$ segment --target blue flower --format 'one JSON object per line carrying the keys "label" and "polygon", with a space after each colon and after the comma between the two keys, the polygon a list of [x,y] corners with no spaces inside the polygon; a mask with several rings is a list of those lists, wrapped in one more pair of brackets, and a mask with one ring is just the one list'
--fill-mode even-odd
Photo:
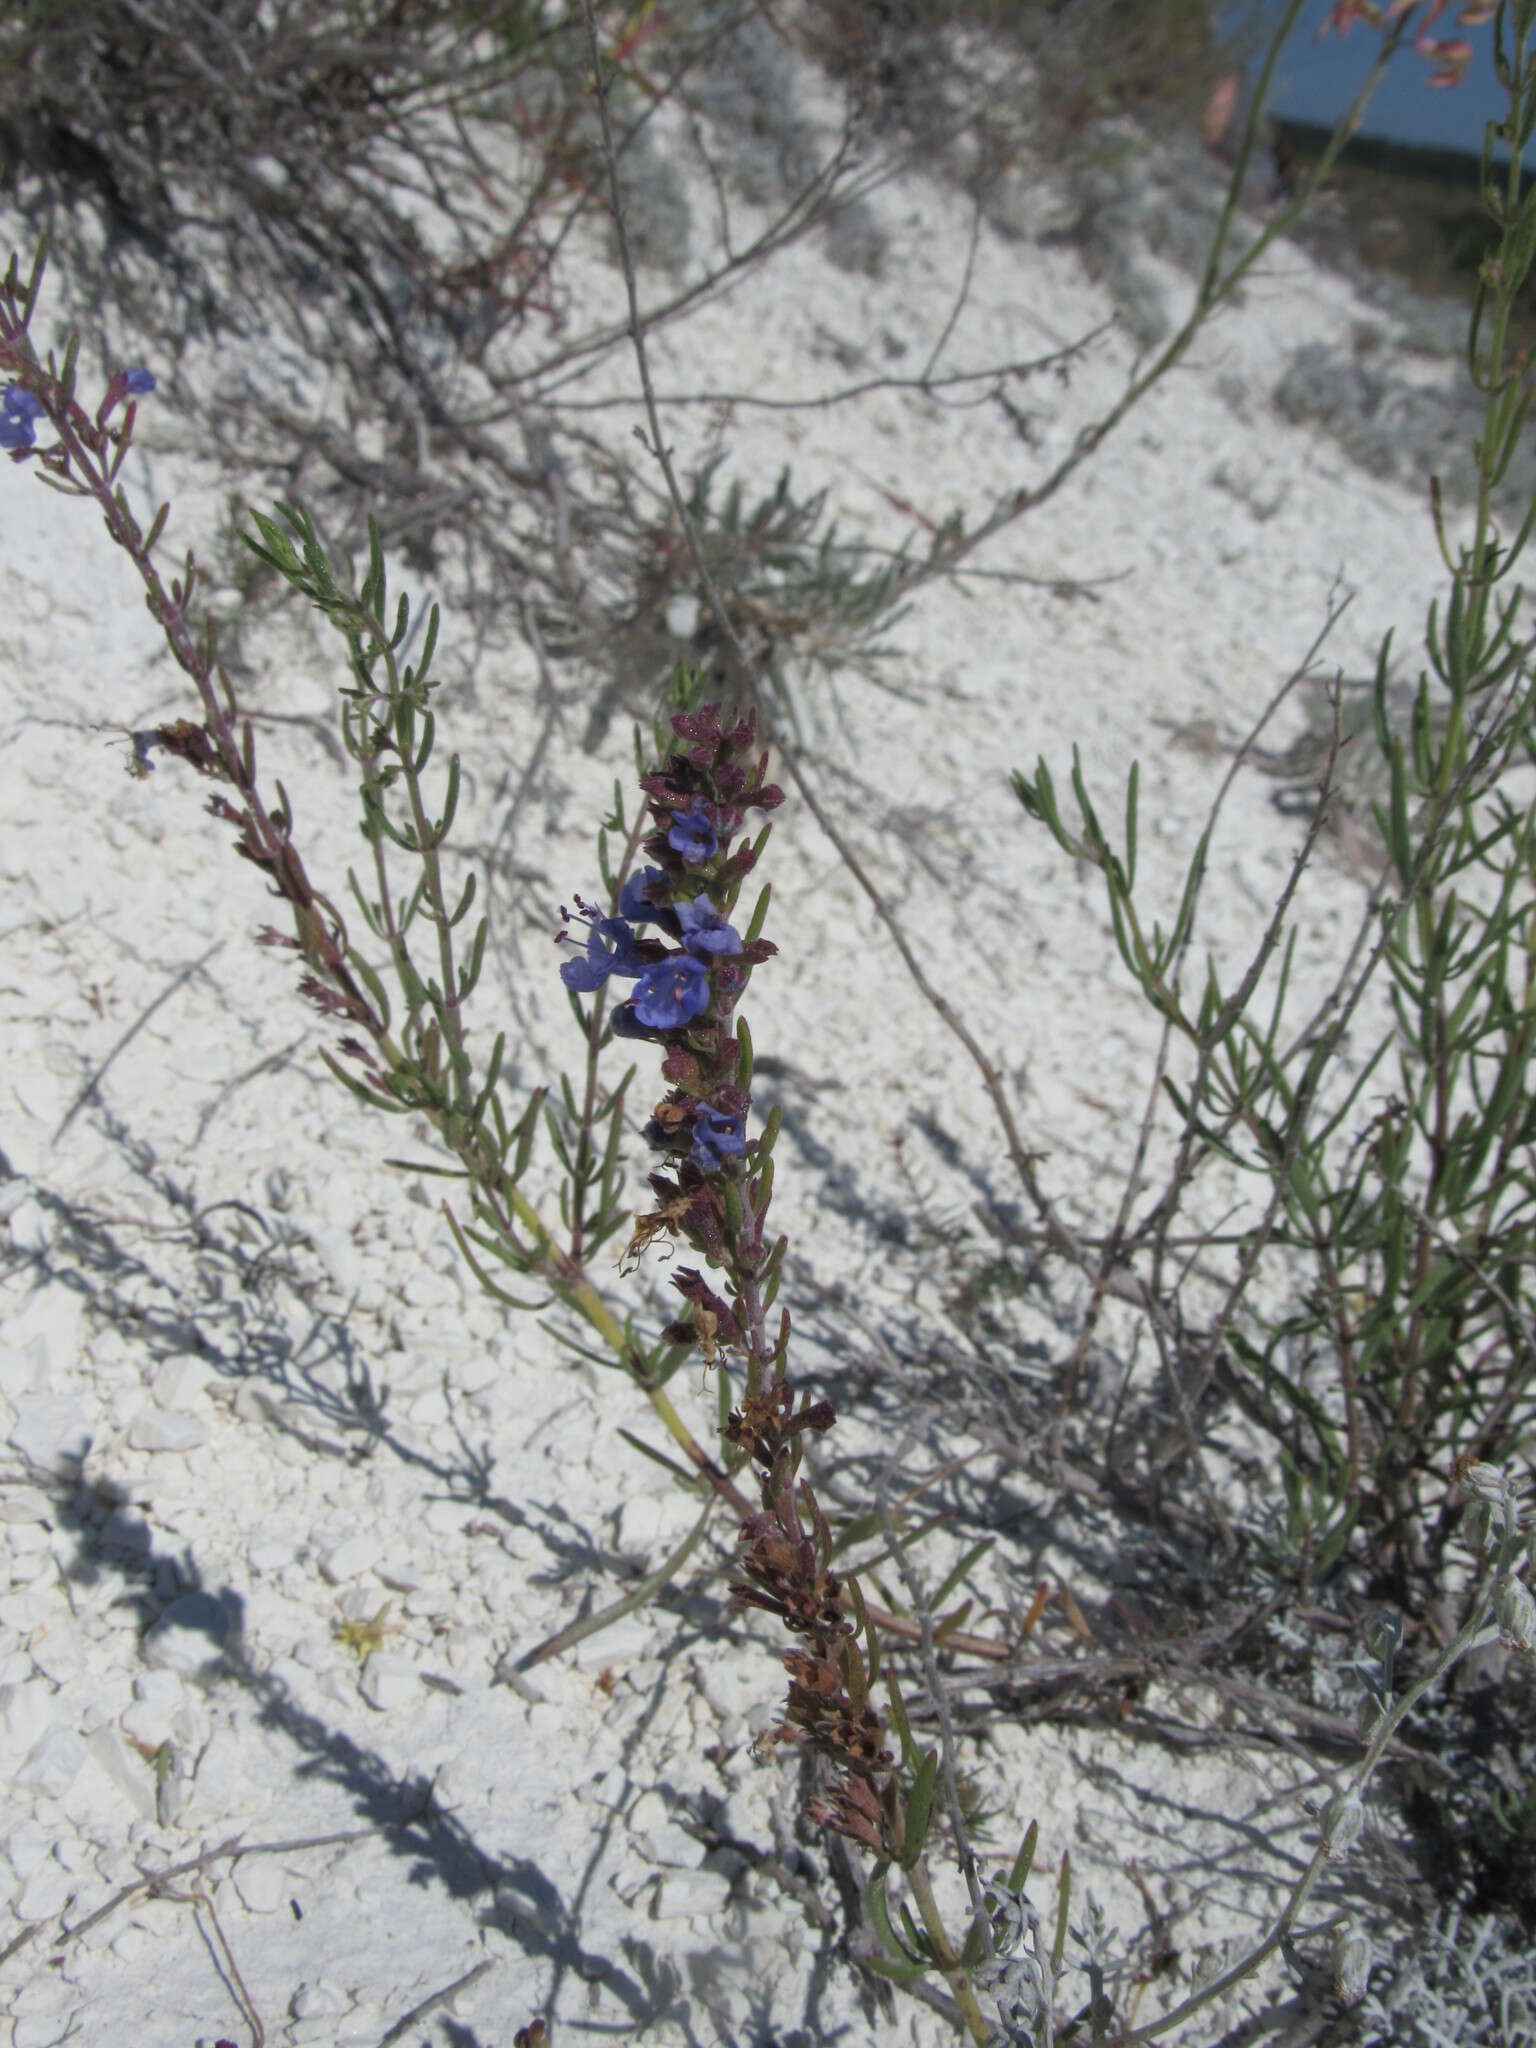
{"label": "blue flower", "polygon": [[38,398],[13,382],[0,398],[0,448],[8,452],[18,452],[35,444],[35,421],[43,415],[44,410]]}
{"label": "blue flower", "polygon": [[146,368],[133,368],[124,373],[124,388],[127,394],[134,397],[149,395],[157,389],[155,376]]}
{"label": "blue flower", "polygon": [[[586,958],[569,960],[561,967],[561,979],[568,990],[578,994],[595,992],[614,974],[630,978],[642,975],[648,964],[636,955],[636,935],[622,918],[600,918],[578,902],[578,909],[587,911]],[[581,942],[562,934],[571,944]]]}
{"label": "blue flower", "polygon": [[744,1118],[703,1107],[696,1113],[692,1128],[692,1160],[702,1171],[711,1172],[722,1166],[726,1158],[740,1156],[745,1150]]}
{"label": "blue flower", "polygon": [[709,820],[702,801],[696,800],[675,812],[667,837],[668,843],[687,865],[698,865],[712,858],[719,846],[718,834]]}
{"label": "blue flower", "polygon": [[678,904],[676,910],[685,947],[692,953],[703,956],[739,954],[742,950],[742,940],[734,928],[714,907],[707,897],[702,897]]}
{"label": "blue flower", "polygon": [[636,923],[665,920],[669,912],[654,901],[655,885],[669,886],[669,878],[663,869],[652,867],[628,878],[620,897],[619,910],[621,915]]}
{"label": "blue flower", "polygon": [[636,1016],[634,1001],[628,1001],[615,1007],[609,1015],[609,1024],[613,1034],[617,1038],[651,1042],[654,1037],[654,1032],[642,1025]]}
{"label": "blue flower", "polygon": [[708,974],[703,965],[688,953],[670,956],[645,971],[636,988],[633,1005],[636,1018],[642,1024],[654,1029],[671,1029],[682,1025],[701,1015],[708,1008],[710,993]]}

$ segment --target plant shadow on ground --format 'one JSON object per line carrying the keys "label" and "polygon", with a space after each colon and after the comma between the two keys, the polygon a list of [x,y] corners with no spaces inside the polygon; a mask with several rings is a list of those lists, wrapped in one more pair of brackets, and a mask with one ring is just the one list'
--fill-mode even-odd
{"label": "plant shadow on ground", "polygon": [[[431,1778],[392,1767],[378,1754],[297,1701],[281,1678],[262,1670],[244,1641],[245,1596],[232,1584],[210,1588],[192,1551],[158,1547],[150,1525],[107,1494],[115,1540],[104,1546],[100,1521],[82,1507],[94,1495],[48,1471],[23,1468],[24,1479],[50,1495],[53,1528],[73,1542],[75,1555],[61,1567],[70,1586],[86,1589],[114,1576],[124,1584],[120,1597],[152,1623],[160,1604],[149,1588],[171,1582],[178,1598],[207,1594],[230,1623],[227,1637],[216,1624],[176,1623],[177,1632],[205,1633],[209,1651],[196,1680],[215,1703],[223,1687],[237,1688],[262,1727],[295,1751],[292,1784],[329,1786],[344,1796],[362,1825],[357,1840],[381,1844],[405,1864],[407,1885],[438,1887],[454,1900],[479,1903],[475,1922],[551,1972],[546,2004],[553,2009],[569,1979],[599,1986],[624,2008],[623,2022],[598,2029],[641,2040],[664,2020],[678,2027],[689,2044],[715,2042],[723,2048],[762,2048],[772,2040],[836,2041],[843,2030],[820,2021],[818,2002],[844,1938],[834,1925],[823,1930],[823,1953],[809,1986],[804,2035],[773,2035],[766,2017],[746,2031],[697,2033],[694,2008],[680,1972],[640,1937],[626,1937],[622,1945],[629,1967],[585,1944],[581,1931],[589,1891],[611,1846],[623,1804],[642,1788],[632,1769],[672,1661],[719,1636],[712,1616],[701,1626],[682,1623],[657,1641],[662,1666],[620,1747],[624,1795],[599,1813],[589,1811],[590,1845],[586,1868],[568,1899],[535,1858],[490,1849],[455,1815],[436,1802]],[[710,1952],[689,1960],[701,2009],[708,2013]],[[452,2021],[442,2021],[447,2042],[474,2044],[481,2037]],[[260,1852],[262,1837],[246,1825],[230,1833],[250,1853]],[[205,1861],[218,1868],[234,1860],[234,1852],[213,1851]],[[140,1897],[154,1895],[150,1870]]]}

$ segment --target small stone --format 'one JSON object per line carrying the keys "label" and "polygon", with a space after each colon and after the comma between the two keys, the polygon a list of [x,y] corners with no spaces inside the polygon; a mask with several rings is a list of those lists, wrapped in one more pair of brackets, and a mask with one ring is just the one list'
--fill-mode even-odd
{"label": "small stone", "polygon": [[722,1837],[729,1841],[752,1843],[768,1838],[768,1818],[765,1802],[754,1794],[751,1787],[744,1785],[732,1792],[715,1814],[715,1825]]}
{"label": "small stone", "polygon": [[170,1412],[189,1413],[201,1408],[205,1399],[206,1367],[198,1360],[186,1354],[175,1354],[164,1361],[155,1374],[151,1386],[151,1395],[157,1407]]}
{"label": "small stone", "polygon": [[13,1401],[25,1395],[43,1393],[48,1385],[49,1349],[46,1337],[39,1333],[24,1345],[16,1344],[0,1346],[0,1394]]}
{"label": "small stone", "polygon": [[374,1566],[375,1575],[392,1590],[407,1594],[420,1592],[426,1584],[425,1576],[409,1557],[385,1555]]}
{"label": "small stone", "polygon": [[4,1845],[5,1856],[17,1878],[24,1882],[46,1857],[49,1851],[51,1838],[48,1830],[35,1818],[24,1822],[11,1832]]}
{"label": "small stone", "polygon": [[257,1914],[268,1914],[277,1911],[284,1902],[287,1884],[278,1858],[274,1857],[242,1858],[234,1865],[233,1882],[239,1897],[250,1912]]}
{"label": "small stone", "polygon": [[728,1905],[730,1898],[730,1880],[718,1871],[699,1869],[667,1869],[651,1917],[657,1920],[690,1919],[695,1917],[717,1921]]}
{"label": "small stone", "polygon": [[198,1674],[220,1657],[232,1631],[229,1612],[221,1601],[209,1593],[199,1591],[183,1595],[172,1603],[146,1634],[140,1652],[146,1666],[187,1676]]}
{"label": "small stone", "polygon": [[153,1536],[149,1525],[142,1516],[128,1509],[119,1508],[109,1515],[101,1530],[101,1540],[104,1548],[117,1554],[143,1558],[153,1548]]}
{"label": "small stone", "polygon": [[14,1400],[16,1419],[7,1439],[10,1446],[34,1470],[73,1481],[77,1478],[94,1436],[83,1410],[72,1400],[41,1393],[20,1396]]}
{"label": "small stone", "polygon": [[360,1533],[344,1539],[324,1552],[319,1561],[321,1573],[331,1584],[338,1584],[371,1568],[380,1552],[377,1542],[371,1535]]}
{"label": "small stone", "polygon": [[153,1453],[186,1453],[207,1442],[210,1434],[208,1423],[197,1417],[146,1406],[136,1415],[128,1430],[128,1442],[135,1449]]}
{"label": "small stone", "polygon": [[505,1377],[505,1366],[488,1351],[476,1351],[469,1353],[455,1363],[450,1376],[455,1386],[467,1396],[476,1395],[495,1385]]}
{"label": "small stone", "polygon": [[294,1545],[281,1539],[277,1539],[253,1544],[247,1552],[247,1561],[254,1570],[275,1573],[285,1570],[294,1560],[296,1553]]}
{"label": "small stone", "polygon": [[58,1229],[57,1219],[30,1192],[12,1211],[9,1220],[10,1238],[15,1250],[25,1255],[37,1255],[47,1252]]}
{"label": "small stone", "polygon": [[158,1739],[169,1739],[173,1719],[180,1711],[184,1703],[185,1693],[181,1678],[171,1669],[153,1669],[136,1675],[133,1682],[134,1698],[138,1705],[162,1718],[164,1731]]}
{"label": "small stone", "polygon": [[[19,1686],[0,1686],[0,1746],[14,1757],[24,1755],[42,1740],[53,1719],[53,1689],[36,1676],[30,1678]],[[27,1659],[27,1671],[32,1672],[31,1659]]]}
{"label": "small stone", "polygon": [[88,1645],[80,1629],[67,1613],[60,1613],[37,1637],[30,1648],[33,1662],[40,1674],[60,1687],[74,1684],[81,1675],[86,1661]]}
{"label": "small stone", "polygon": [[297,2020],[337,2017],[347,2009],[348,2002],[345,1996],[337,1987],[323,1981],[302,1981],[290,2001],[290,2014]]}
{"label": "small stone", "polygon": [[197,1760],[195,1776],[196,1791],[200,1800],[216,1814],[229,1814],[236,1805],[245,1776],[240,1744],[232,1729],[222,1727],[215,1730]]}
{"label": "small stone", "polygon": [[420,1393],[411,1401],[408,1413],[413,1426],[419,1429],[433,1429],[448,1423],[451,1418],[451,1409],[447,1398],[441,1387],[431,1387]]}
{"label": "small stone", "polygon": [[703,1844],[672,1820],[661,1794],[647,1790],[637,1800],[626,1818],[636,1852],[650,1864],[679,1868],[692,1868],[701,1863],[706,1852]]}
{"label": "small stone", "polygon": [[146,1938],[144,1931],[136,1926],[129,1926],[111,1942],[112,1953],[124,1962],[132,1962],[142,1953]]}
{"label": "small stone", "polygon": [[13,1911],[19,1920],[32,1922],[52,1919],[61,1913],[76,1887],[76,1879],[49,1858],[38,1865],[26,1882],[14,1904]]}
{"label": "small stone", "polygon": [[138,1819],[148,1821],[154,1819],[155,1809],[153,1778],[145,1761],[129,1749],[118,1732],[111,1728],[99,1728],[88,1738],[87,1748],[92,1761],[128,1801]]}
{"label": "small stone", "polygon": [[86,1743],[76,1730],[62,1725],[51,1728],[33,1748],[15,1774],[14,1783],[17,1788],[36,1791],[60,1801],[64,1798],[87,1757]]}
{"label": "small stone", "polygon": [[47,1494],[29,1485],[8,1489],[0,1501],[0,1523],[11,1525],[41,1524],[55,1519],[57,1510]]}
{"label": "small stone", "polygon": [[407,1655],[390,1652],[378,1652],[368,1658],[359,1681],[359,1689],[366,1701],[378,1711],[385,1712],[413,1703],[418,1695],[420,1682],[416,1668]]}
{"label": "small stone", "polygon": [[12,2038],[13,2048],[54,2048],[68,2039],[74,2020],[73,2014],[67,2007],[57,2012],[28,2014],[17,2018]]}

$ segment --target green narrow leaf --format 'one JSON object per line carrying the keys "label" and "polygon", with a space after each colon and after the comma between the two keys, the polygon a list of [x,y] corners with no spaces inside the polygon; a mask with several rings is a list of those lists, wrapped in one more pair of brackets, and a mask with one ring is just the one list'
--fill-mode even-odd
{"label": "green narrow leaf", "polygon": [[506,1042],[506,1034],[504,1030],[498,1034],[494,1043],[485,1081],[471,1109],[471,1122],[478,1126],[497,1084],[502,1066]]}
{"label": "green narrow leaf", "polygon": [[382,1029],[387,1032],[390,1024],[391,1008],[386,988],[379,976],[362,955],[349,951],[346,964],[349,970],[357,975],[372,997],[379,1011]]}
{"label": "green narrow leaf", "polygon": [[461,1003],[472,993],[479,979],[488,935],[488,918],[482,917],[477,927],[471,947],[471,956],[467,967],[459,971],[459,999]]}
{"label": "green narrow leaf", "polygon": [[1052,1955],[1053,1975],[1060,1976],[1064,1957],[1068,1926],[1071,1886],[1070,1852],[1063,1850],[1058,1885],[1058,1907],[1057,1924]]}
{"label": "green narrow leaf", "polygon": [[514,1183],[521,1179],[528,1165],[537,1128],[539,1115],[547,1090],[541,1086],[531,1094],[523,1115],[514,1129],[517,1145],[515,1160],[509,1178]]}
{"label": "green narrow leaf", "polygon": [[1128,782],[1126,808],[1126,840],[1125,875],[1127,894],[1134,890],[1136,874],[1138,834],[1139,761],[1133,761]]}
{"label": "green narrow leaf", "polygon": [[449,758],[448,777],[443,812],[433,834],[433,845],[440,845],[447,839],[455,819],[460,793],[460,768],[459,757],[456,752]]}
{"label": "green narrow leaf", "polygon": [[696,1490],[700,1483],[699,1475],[687,1469],[624,1427],[619,1425],[617,1432],[638,1453],[660,1466],[682,1485],[690,1490]]}
{"label": "green narrow leaf", "polygon": [[1408,813],[1405,764],[1401,739],[1394,735],[1392,739],[1390,760],[1391,780],[1389,843],[1399,878],[1405,889],[1412,885],[1413,861]]}
{"label": "green narrow leaf", "polygon": [[320,1047],[320,1056],[333,1074],[356,1098],[369,1108],[380,1109],[390,1113],[404,1113],[411,1105],[399,1102],[390,1097],[377,1094],[343,1067],[327,1047]]}
{"label": "green narrow leaf", "polygon": [[1032,1868],[1038,1842],[1039,1828],[1038,1819],[1030,1822],[1008,1877],[1006,1888],[1017,1896],[1023,1892]]}
{"label": "green narrow leaf", "polygon": [[922,1855],[932,1819],[932,1804],[939,1762],[939,1750],[933,1747],[925,1755],[917,1768],[906,1806],[906,1834],[900,1858],[903,1870],[912,1870]]}
{"label": "green narrow leaf", "polygon": [[986,1555],[995,1544],[995,1539],[987,1538],[979,1541],[966,1553],[929,1599],[930,1611],[937,1612],[979,1560]]}
{"label": "green narrow leaf", "polygon": [[[871,1926],[885,1953],[884,1972],[899,1982],[912,1982],[926,1974],[922,1958],[905,1948],[890,1921],[886,1890],[890,1865],[881,1863],[870,1882],[867,1898]],[[879,1959],[872,1959],[879,1968]]]}
{"label": "green narrow leaf", "polygon": [[900,1742],[903,1765],[910,1767],[915,1763],[916,1751],[900,1688],[894,1670],[886,1668],[885,1680],[890,1706],[891,1722]]}
{"label": "green narrow leaf", "polygon": [[460,924],[474,900],[477,886],[477,876],[472,870],[467,878],[463,893],[457,907],[448,917],[447,922],[450,929],[456,928]]}
{"label": "green narrow leaf", "polygon": [[745,936],[744,943],[751,944],[760,936],[765,922],[771,898],[771,884],[764,884],[759,893]]}
{"label": "green narrow leaf", "polygon": [[468,1239],[446,1202],[443,1211],[460,1252],[482,1290],[492,1298],[509,1307],[537,1313],[548,1306],[549,1296],[541,1301],[527,1301],[510,1295],[493,1280],[471,1251]]}

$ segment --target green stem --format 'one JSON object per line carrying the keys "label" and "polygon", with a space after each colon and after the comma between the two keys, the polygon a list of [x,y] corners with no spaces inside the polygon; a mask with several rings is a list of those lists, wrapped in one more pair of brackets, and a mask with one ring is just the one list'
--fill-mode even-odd
{"label": "green stem", "polygon": [[992,2037],[992,2030],[982,2015],[966,1973],[951,1945],[931,1887],[925,1860],[921,1859],[906,1873],[924,1927],[959,2006],[968,2031],[979,2048],[985,2048]]}
{"label": "green stem", "polygon": [[695,1524],[675,1550],[656,1569],[641,1580],[620,1600],[548,1638],[522,1657],[515,1668],[521,1673],[560,1654],[598,1633],[648,1602],[674,1579],[703,1538],[716,1503],[711,1495]]}

